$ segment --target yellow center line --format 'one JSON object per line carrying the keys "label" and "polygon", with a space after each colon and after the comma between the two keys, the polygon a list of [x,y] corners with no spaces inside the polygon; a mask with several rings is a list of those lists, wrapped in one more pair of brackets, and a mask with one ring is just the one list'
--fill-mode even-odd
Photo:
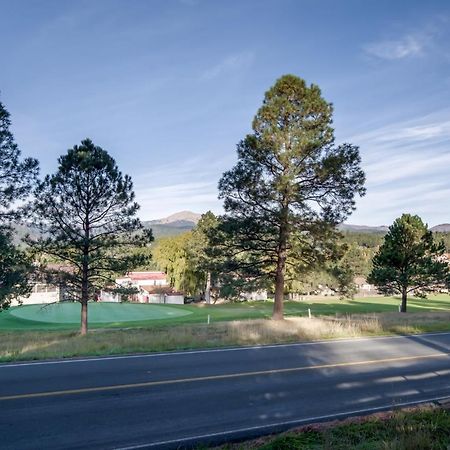
{"label": "yellow center line", "polygon": [[126,384],[104,386],[42,392],[30,393],[5,396],[0,396],[0,401],[14,400],[18,399],[59,396],[95,392],[100,392],[135,388],[196,382],[227,379],[265,375],[288,373],[331,368],[371,365],[384,363],[448,357],[450,353],[436,353],[425,355],[400,357],[352,362],[347,362],[339,363],[276,369],[236,373],[177,379],[154,381]]}

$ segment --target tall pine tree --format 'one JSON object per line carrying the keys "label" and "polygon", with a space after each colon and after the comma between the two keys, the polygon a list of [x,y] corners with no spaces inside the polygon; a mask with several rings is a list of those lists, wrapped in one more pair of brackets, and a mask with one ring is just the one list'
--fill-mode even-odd
{"label": "tall pine tree", "polygon": [[38,173],[38,160],[31,158],[21,159],[21,153],[10,130],[11,122],[9,113],[0,101],[0,309],[8,308],[12,300],[28,294],[30,290],[28,278],[32,270],[31,259],[14,245],[11,227],[11,222],[19,219],[23,211],[17,203],[25,198],[30,194]]}
{"label": "tall pine tree", "polygon": [[101,287],[110,284],[117,273],[126,272],[143,263],[141,254],[125,251],[131,247],[144,245],[152,239],[151,233],[145,232],[136,214],[139,207],[135,200],[131,178],[120,172],[114,159],[104,150],[87,139],[59,158],[59,167],[55,174],[46,176],[36,190],[33,211],[36,225],[41,231],[41,237],[35,240],[28,238],[28,242],[35,251],[46,254],[67,265],[70,269],[60,274],[72,289],[72,297],[81,303],[81,334],[86,334],[88,327],[88,301],[94,299],[96,291]]}
{"label": "tall pine tree", "polygon": [[404,214],[390,226],[383,243],[373,259],[373,268],[368,278],[369,282],[375,284],[380,292],[390,295],[395,294],[401,295],[401,312],[407,312],[407,297],[412,291],[416,296],[423,297],[428,292],[441,287],[447,287],[449,279],[450,267],[447,261],[443,259],[445,248],[444,242],[434,242],[433,234],[417,215]]}
{"label": "tall pine tree", "polygon": [[287,265],[296,273],[304,273],[332,256],[336,245],[336,225],[344,220],[353,210],[355,194],[363,195],[365,178],[360,166],[360,157],[358,148],[350,144],[335,146],[332,124],[332,105],[323,99],[319,87],[315,85],[308,86],[304,80],[292,75],[285,75],[265,94],[265,98],[253,121],[253,132],[240,142],[237,150],[239,162],[229,171],[224,173],[219,183],[220,198],[224,199],[225,214],[219,228],[217,243],[228,256],[228,270],[233,271],[244,280],[259,280],[263,283],[273,283],[275,290],[273,319],[283,319],[283,303]]}
{"label": "tall pine tree", "polygon": [[14,203],[27,197],[30,193],[34,185],[38,172],[38,161],[33,158],[20,159],[21,153],[10,130],[11,122],[9,113],[0,101],[0,226],[5,226],[7,222],[20,216],[20,210],[14,207]]}

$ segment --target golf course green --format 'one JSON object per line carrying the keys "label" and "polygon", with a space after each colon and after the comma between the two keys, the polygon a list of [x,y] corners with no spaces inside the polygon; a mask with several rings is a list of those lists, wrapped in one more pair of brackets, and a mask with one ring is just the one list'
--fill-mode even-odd
{"label": "golf course green", "polygon": [[[93,303],[89,305],[89,312],[88,319],[90,323],[102,324],[119,322],[121,323],[152,320],[170,319],[191,314],[191,312],[165,306],[133,303]],[[74,324],[80,322],[81,303],[69,303],[67,302],[44,305],[39,304],[22,306],[10,309],[10,314],[15,317],[24,320],[49,323],[54,324]]]}
{"label": "golf course green", "polygon": [[[88,320],[92,328],[142,328],[169,327],[179,324],[256,319],[270,318],[274,302],[270,301],[226,303],[214,305],[195,304],[183,305],[145,304],[131,303],[89,303]],[[45,305],[40,304],[17,306],[0,312],[0,331],[15,330],[51,330],[78,329],[80,325],[80,304],[66,302]],[[336,297],[320,299],[307,299],[295,302],[289,301],[285,302],[285,316],[307,316],[310,309],[312,316],[335,315],[398,312],[400,299],[395,297],[365,297],[342,300]],[[447,294],[431,295],[428,299],[410,298],[408,302],[408,312],[443,312],[450,311],[450,296]]]}

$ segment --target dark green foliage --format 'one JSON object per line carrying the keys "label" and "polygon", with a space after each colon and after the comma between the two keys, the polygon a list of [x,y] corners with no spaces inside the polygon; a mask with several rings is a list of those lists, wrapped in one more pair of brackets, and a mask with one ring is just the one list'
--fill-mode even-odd
{"label": "dark green foliage", "polygon": [[[139,207],[134,200],[135,196],[131,179],[128,175],[122,175],[112,157],[104,150],[87,139],[58,159],[59,167],[55,174],[46,176],[36,189],[36,199],[33,205],[34,223],[41,232],[41,237],[37,239],[28,239],[28,243],[36,252],[46,254],[69,266],[68,270],[60,272],[71,292],[73,299],[80,301],[87,315],[87,301],[94,298],[99,288],[108,287],[117,274],[126,272],[143,263],[144,256],[139,253],[126,251],[131,248],[145,245],[152,239],[151,232],[144,232],[136,214]],[[87,319],[82,321],[82,333],[87,331]]]}
{"label": "dark green foliage", "polygon": [[253,122],[253,132],[240,142],[237,149],[238,161],[234,168],[224,174],[219,183],[220,198],[224,199],[225,215],[219,226],[215,244],[220,247],[227,260],[226,270],[245,280],[259,280],[261,284],[275,286],[274,318],[280,318],[284,315],[282,306],[287,268],[297,274],[305,273],[333,257],[337,236],[336,225],[344,220],[354,208],[354,196],[364,194],[364,174],[360,167],[360,158],[358,148],[350,144],[334,146],[334,133],[332,127],[332,106],[323,99],[319,88],[315,85],[307,86],[304,80],[292,75],[286,75],[279,79],[265,95],[264,101]]}
{"label": "dark green foliage", "polygon": [[[207,303],[210,303],[212,291],[213,287],[218,285],[217,261],[211,255],[209,248],[211,244],[209,237],[216,232],[218,225],[218,219],[210,210],[202,215],[196,226],[192,231],[190,239],[187,248],[187,254],[192,266],[196,267],[197,271],[200,275],[203,281],[202,294]],[[218,293],[216,288],[213,293]]]}
{"label": "dark green foliage", "polygon": [[18,209],[13,209],[12,204],[18,200],[22,200],[29,195],[38,174],[38,160],[31,158],[26,158],[21,161],[20,158],[21,153],[9,129],[11,124],[10,115],[0,101],[0,226],[4,226],[6,220],[17,219],[20,215]]}
{"label": "dark green foliage", "polygon": [[373,268],[369,276],[368,281],[376,285],[381,293],[388,294],[402,294],[402,312],[406,312],[408,294],[414,292],[414,296],[425,296],[429,292],[448,285],[450,265],[441,258],[446,250],[443,242],[436,243],[433,238],[433,234],[423,222],[420,217],[404,214],[396,220],[384,238],[384,242],[373,259]]}
{"label": "dark green foliage", "polygon": [[21,251],[16,248],[13,243],[13,236],[11,230],[11,220],[19,219],[23,211],[13,206],[15,202],[26,199],[30,192],[38,174],[38,161],[32,158],[20,159],[20,151],[9,129],[11,124],[10,115],[0,101],[0,310],[8,307],[13,299],[26,295],[31,291],[28,283],[32,268],[29,258]]}
{"label": "dark green foliage", "polygon": [[353,298],[357,290],[354,281],[355,274],[352,267],[344,261],[339,262],[341,263],[336,264],[331,267],[330,272],[336,281],[336,291],[340,296],[342,298]]}
{"label": "dark green foliage", "polygon": [[386,233],[376,232],[370,233],[366,232],[364,233],[360,232],[346,231],[342,231],[343,241],[350,244],[356,244],[361,247],[368,248],[377,248],[383,243],[383,239]]}
{"label": "dark green foliage", "polygon": [[21,296],[25,296],[29,294],[31,290],[29,282],[29,277],[33,269],[31,258],[22,251],[16,248],[12,242],[12,237],[10,233],[4,230],[0,232],[0,310],[8,308],[12,300],[17,299]]}
{"label": "dark green foliage", "polygon": [[436,240],[444,242],[445,247],[447,252],[450,252],[450,233],[448,232],[435,232],[434,235]]}

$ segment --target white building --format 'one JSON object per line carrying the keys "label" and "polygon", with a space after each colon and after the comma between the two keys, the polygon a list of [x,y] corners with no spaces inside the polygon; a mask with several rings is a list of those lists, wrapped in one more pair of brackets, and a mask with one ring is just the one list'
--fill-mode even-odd
{"label": "white building", "polygon": [[[118,286],[128,288],[136,288],[138,292],[130,296],[131,301],[142,303],[177,304],[184,304],[184,295],[173,290],[168,284],[165,272],[129,272],[125,276],[115,280]],[[100,297],[100,301],[111,302],[119,302],[122,300],[120,294],[110,292],[102,291]]]}
{"label": "white building", "polygon": [[148,271],[146,272],[129,272],[123,277],[115,280],[118,285],[125,287],[133,287],[138,288],[141,286],[168,286],[167,277],[164,272],[154,272]]}
{"label": "white building", "polygon": [[17,306],[20,304],[24,305],[37,304],[46,304],[53,303],[61,301],[62,293],[60,287],[44,283],[34,283],[30,295],[26,297],[25,296],[19,297],[19,300],[14,299],[11,303],[11,306]]}

